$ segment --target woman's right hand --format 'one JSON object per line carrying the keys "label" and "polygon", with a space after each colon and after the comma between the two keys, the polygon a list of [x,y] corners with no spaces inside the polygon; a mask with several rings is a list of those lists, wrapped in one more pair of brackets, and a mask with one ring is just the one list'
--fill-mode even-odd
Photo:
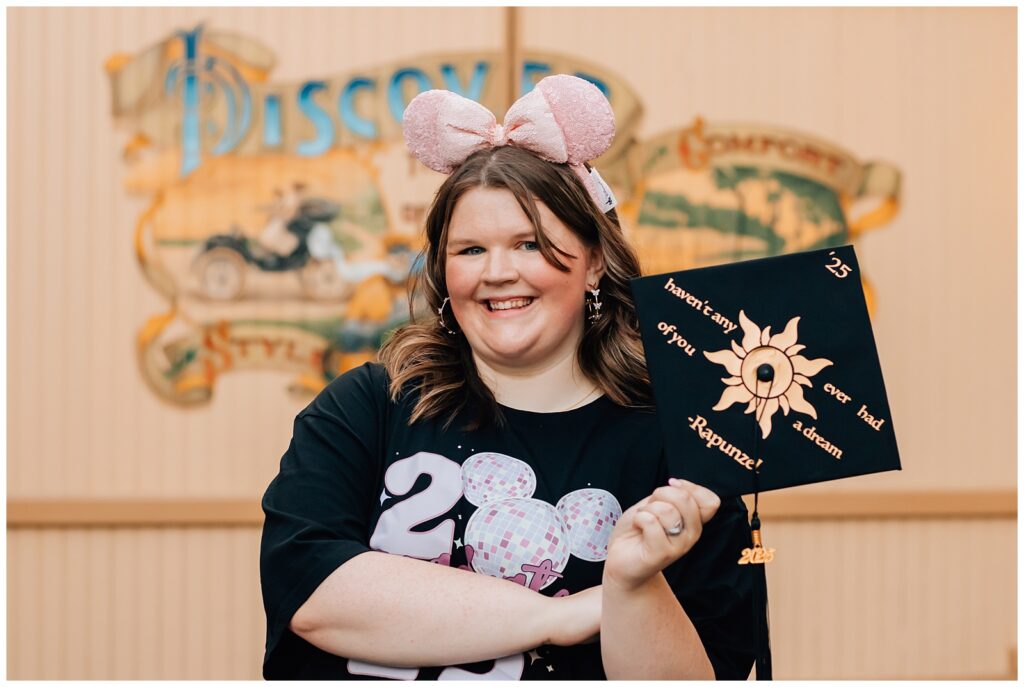
{"label": "woman's right hand", "polygon": [[[671,479],[670,485],[656,489],[652,494],[625,511],[617,523],[610,538],[603,576],[604,584],[632,592],[691,549],[701,536],[703,525],[713,517],[721,503],[719,497],[708,489],[685,480]],[[674,535],[668,535],[669,529],[682,526]]]}
{"label": "woman's right hand", "polygon": [[548,615],[549,628],[548,639],[546,643],[559,646],[571,646],[590,643],[597,641],[600,629],[602,601],[602,586],[596,586],[566,597],[555,597],[550,599],[550,606],[551,611]]}

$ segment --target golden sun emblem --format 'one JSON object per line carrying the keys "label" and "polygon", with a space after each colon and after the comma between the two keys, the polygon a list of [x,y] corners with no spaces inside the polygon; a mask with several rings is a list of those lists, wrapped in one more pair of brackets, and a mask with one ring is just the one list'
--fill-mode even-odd
{"label": "golden sun emblem", "polygon": [[707,359],[725,367],[731,377],[721,379],[728,386],[713,410],[722,411],[737,403],[749,403],[745,414],[754,413],[762,432],[762,438],[767,438],[771,431],[771,418],[780,407],[787,416],[791,409],[817,418],[815,409],[804,399],[802,386],[813,387],[810,378],[833,362],[823,358],[810,360],[799,354],[806,346],[797,343],[797,325],[800,317],[795,317],[789,321],[782,333],[770,336],[770,326],[762,330],[740,310],[739,321],[744,333],[741,347],[731,340],[731,349],[703,353]]}

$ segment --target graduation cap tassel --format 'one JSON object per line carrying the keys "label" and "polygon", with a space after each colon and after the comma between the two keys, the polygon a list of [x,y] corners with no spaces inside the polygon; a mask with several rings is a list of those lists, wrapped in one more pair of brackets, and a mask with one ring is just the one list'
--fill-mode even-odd
{"label": "graduation cap tassel", "polygon": [[[772,680],[772,675],[769,614],[767,592],[766,568],[764,564],[750,566],[755,577],[753,588],[753,618],[755,645],[755,667],[757,680]],[[754,475],[754,508],[751,519],[752,543],[755,550],[762,548],[760,532],[761,526],[757,508],[757,474],[755,470]]]}
{"label": "graduation cap tassel", "polygon": [[[759,500],[758,470],[756,466],[752,472],[754,506],[750,521],[752,546],[750,550],[749,562],[754,564],[752,573],[755,577],[753,588],[753,620],[756,655],[755,660],[756,680],[772,680],[769,616],[765,564],[771,560],[774,554],[774,549],[764,549],[761,537],[761,524],[758,510]],[[761,399],[760,412],[755,413],[754,446],[754,457],[760,455],[760,420],[768,399]],[[769,389],[774,378],[774,367],[765,363],[757,369],[758,382],[757,387],[760,392],[760,383],[767,382]],[[741,564],[748,562],[747,557],[741,557]],[[762,618],[764,634],[762,638]]]}

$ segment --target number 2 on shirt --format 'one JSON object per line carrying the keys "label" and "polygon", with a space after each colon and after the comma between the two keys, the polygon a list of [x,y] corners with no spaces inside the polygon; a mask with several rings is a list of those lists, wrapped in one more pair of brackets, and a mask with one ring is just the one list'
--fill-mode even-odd
{"label": "number 2 on shirt", "polygon": [[383,481],[388,493],[398,497],[408,494],[420,476],[426,474],[430,476],[430,482],[426,489],[396,504],[382,513],[368,544],[375,550],[427,560],[432,560],[443,554],[451,554],[454,538],[455,520],[447,519],[428,532],[413,532],[412,528],[448,512],[457,504],[463,493],[461,467],[446,457],[434,453],[420,452],[412,456],[395,462],[387,470]]}

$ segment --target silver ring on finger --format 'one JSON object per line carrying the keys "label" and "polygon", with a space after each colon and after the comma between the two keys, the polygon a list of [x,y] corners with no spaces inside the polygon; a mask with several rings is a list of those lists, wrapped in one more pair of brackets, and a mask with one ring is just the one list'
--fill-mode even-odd
{"label": "silver ring on finger", "polygon": [[666,534],[670,536],[676,536],[682,533],[684,527],[684,523],[681,519],[678,524],[672,527],[665,530]]}

